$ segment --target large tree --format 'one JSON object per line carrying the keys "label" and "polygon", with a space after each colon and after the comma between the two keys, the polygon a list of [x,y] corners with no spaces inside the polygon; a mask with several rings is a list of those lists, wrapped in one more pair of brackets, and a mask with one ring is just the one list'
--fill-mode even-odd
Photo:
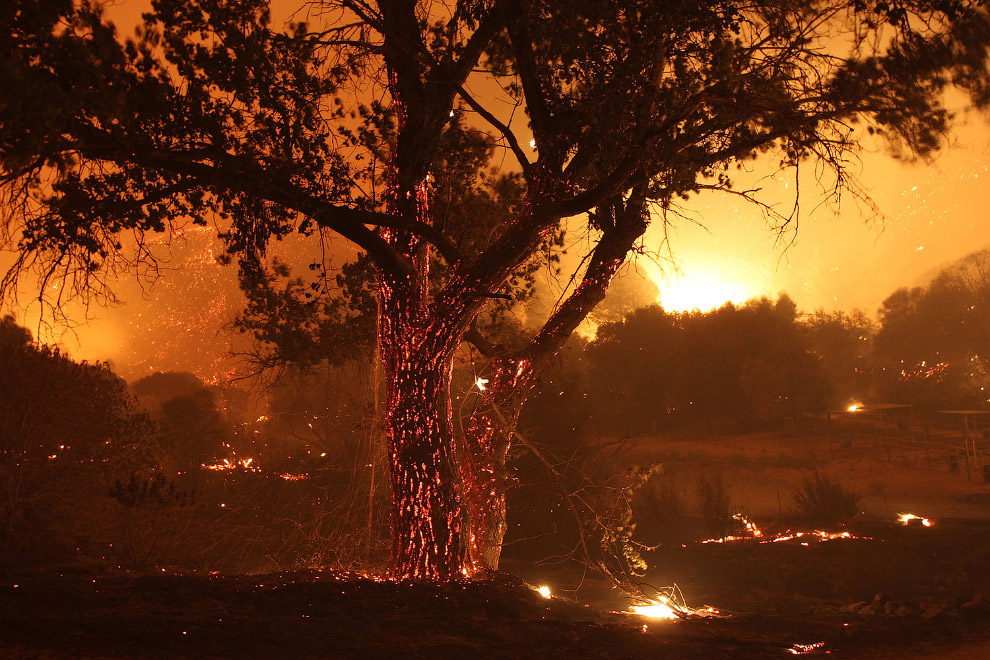
{"label": "large tree", "polygon": [[[124,41],[87,0],[9,0],[0,7],[0,149],[7,240],[19,256],[2,289],[11,295],[19,275],[34,271],[50,301],[75,293],[109,295],[106,274],[151,259],[145,239],[151,233],[173,234],[185,220],[219,227],[231,256],[249,266],[262,258],[268,241],[294,232],[322,236],[333,232],[357,246],[374,265],[377,284],[377,339],[384,376],[392,493],[392,575],[400,578],[445,579],[496,566],[504,526],[505,457],[520,408],[564,341],[597,303],[650,222],[678,198],[706,188],[728,189],[730,166],[766,151],[778,154],[783,167],[813,158],[843,177],[844,154],[868,128],[922,154],[936,148],[949,120],[940,97],[949,84],[966,89],[983,105],[990,99],[987,70],[988,15],[982,0],[769,0],[765,1],[547,0],[338,0],[307,4],[316,21],[274,30],[265,0],[156,0],[136,38]],[[512,158],[525,193],[481,239],[462,243],[463,227],[437,222],[435,169],[446,127],[464,113]],[[575,287],[521,350],[510,350],[485,341],[474,322],[568,217],[587,214],[592,246]],[[462,446],[456,446],[451,421],[449,385],[454,351],[469,340],[492,359],[487,389]],[[361,118],[392,139],[374,145]],[[442,285],[431,285],[430,266],[440,263],[446,273]]]}

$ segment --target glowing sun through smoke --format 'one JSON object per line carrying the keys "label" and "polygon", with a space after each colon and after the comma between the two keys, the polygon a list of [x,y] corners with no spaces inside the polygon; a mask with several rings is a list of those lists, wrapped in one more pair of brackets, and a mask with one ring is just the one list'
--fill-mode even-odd
{"label": "glowing sun through smoke", "polygon": [[705,312],[718,308],[728,302],[740,304],[760,294],[751,286],[724,276],[720,273],[706,270],[693,270],[667,277],[658,274],[652,277],[660,291],[658,302],[666,311],[681,312],[697,310]]}

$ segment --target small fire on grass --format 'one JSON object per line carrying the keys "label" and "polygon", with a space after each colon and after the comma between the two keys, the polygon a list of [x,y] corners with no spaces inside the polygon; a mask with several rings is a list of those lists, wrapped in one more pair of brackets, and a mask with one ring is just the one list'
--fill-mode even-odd
{"label": "small fire on grass", "polygon": [[629,611],[640,616],[661,619],[675,619],[679,617],[678,613],[665,600],[655,601],[649,604],[631,606]]}
{"label": "small fire on grass", "polygon": [[[223,458],[212,464],[201,464],[201,469],[212,471],[227,471],[262,472],[261,468],[255,462],[254,458]],[[278,473],[277,476],[286,481],[298,481],[310,479],[310,475],[306,473],[299,474],[287,473]]]}
{"label": "small fire on grass", "polygon": [[699,542],[703,544],[754,540],[760,543],[773,543],[801,539],[804,546],[810,541],[822,542],[839,539],[867,539],[871,537],[861,537],[852,535],[849,531],[837,532],[828,532],[820,530],[795,532],[788,530],[772,536],[768,536],[754,523],[741,514],[734,514],[733,519],[740,521],[748,534],[741,536],[732,535],[719,538],[707,539]]}

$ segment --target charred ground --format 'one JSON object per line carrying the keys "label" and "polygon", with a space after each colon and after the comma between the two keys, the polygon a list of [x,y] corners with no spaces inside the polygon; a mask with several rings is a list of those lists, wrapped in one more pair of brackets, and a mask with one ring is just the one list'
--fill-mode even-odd
{"label": "charred ground", "polygon": [[[830,541],[805,547],[796,542],[704,544],[669,549],[657,558],[669,572],[682,575],[693,605],[709,603],[721,609],[718,616],[694,616],[682,621],[658,621],[617,612],[621,599],[586,607],[568,598],[544,599],[521,579],[506,575],[492,581],[436,586],[382,582],[358,576],[307,571],[253,576],[225,576],[161,571],[136,574],[89,565],[4,570],[0,590],[0,653],[5,658],[504,658],[783,658],[794,644],[826,643],[816,652],[851,658],[922,657],[927,653],[979,653],[988,640],[990,578],[987,573],[989,523],[942,521],[936,529],[901,528],[890,525],[865,525],[856,531],[874,538]],[[546,566],[538,571],[563,588],[575,574]],[[597,584],[589,583],[582,593],[595,595]]]}

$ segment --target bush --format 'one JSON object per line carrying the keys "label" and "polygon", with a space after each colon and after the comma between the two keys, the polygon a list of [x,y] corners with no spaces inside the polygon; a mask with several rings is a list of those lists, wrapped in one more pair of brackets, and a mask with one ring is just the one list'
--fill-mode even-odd
{"label": "bush", "polygon": [[813,477],[805,478],[800,486],[794,493],[794,500],[799,514],[813,522],[823,524],[837,524],[853,518],[858,512],[860,495],[846,489],[839,483],[822,476],[816,472]]}
{"label": "bush", "polygon": [[119,480],[109,489],[108,495],[117,503],[115,544],[111,544],[115,558],[126,568],[141,569],[162,563],[171,557],[179,540],[175,511],[193,504],[194,496],[193,492],[176,489],[174,482],[169,480],[161,472],[147,478],[132,473],[127,481]]}
{"label": "bush", "polygon": [[687,508],[682,496],[670,481],[659,478],[653,478],[636,495],[633,504],[639,540],[649,544],[658,544],[662,546],[669,546],[681,543],[688,539],[686,528]]}
{"label": "bush", "polygon": [[729,493],[724,484],[720,473],[716,473],[711,479],[703,479],[698,488],[698,492],[701,505],[701,512],[709,533],[714,538],[723,538],[731,531],[732,519],[730,511]]}
{"label": "bush", "polygon": [[0,508],[0,551],[23,557],[38,557],[35,546],[72,549],[97,541],[101,508],[106,502],[106,487],[121,475],[153,466],[160,455],[159,441],[150,420],[127,390],[126,383],[112,372],[107,364],[76,362],[56,348],[32,343],[30,333],[8,316],[0,320],[0,480],[5,486]]}

